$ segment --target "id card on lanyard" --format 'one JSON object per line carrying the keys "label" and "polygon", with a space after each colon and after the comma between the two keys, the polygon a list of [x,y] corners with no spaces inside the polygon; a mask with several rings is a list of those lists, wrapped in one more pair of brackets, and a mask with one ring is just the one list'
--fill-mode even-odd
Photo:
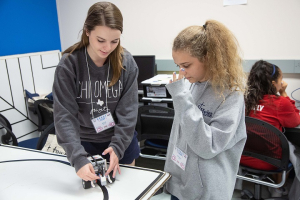
{"label": "id card on lanyard", "polygon": [[[107,73],[106,90],[106,104],[107,112],[98,116],[94,117],[93,111],[94,111],[92,99],[92,92],[91,95],[91,105],[92,109],[91,113],[92,115],[91,121],[93,125],[96,132],[97,133],[99,133],[107,129],[111,128],[115,126],[115,122],[112,116],[111,111],[110,113],[108,107],[107,102],[108,84],[109,73],[110,67],[110,62],[109,60],[108,75]],[[85,49],[86,63],[89,77],[89,81],[91,85],[91,81],[89,69],[87,58],[86,47]]]}
{"label": "id card on lanyard", "polygon": [[115,122],[112,116],[111,112],[108,112],[104,114],[97,117],[91,119],[93,125],[95,129],[96,133],[99,133],[105,130],[115,126]]}
{"label": "id card on lanyard", "polygon": [[171,157],[171,160],[183,170],[185,171],[186,164],[188,157],[188,155],[186,154],[181,150],[175,146]]}

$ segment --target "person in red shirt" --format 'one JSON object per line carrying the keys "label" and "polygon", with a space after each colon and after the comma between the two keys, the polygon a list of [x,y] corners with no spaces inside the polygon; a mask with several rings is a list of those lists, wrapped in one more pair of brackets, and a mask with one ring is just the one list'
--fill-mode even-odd
{"label": "person in red shirt", "polygon": [[[282,127],[292,128],[298,126],[300,123],[300,118],[299,111],[295,105],[295,101],[291,100],[286,93],[287,83],[283,80],[283,76],[282,72],[278,66],[272,64],[262,60],[258,60],[253,66],[248,77],[248,92],[245,96],[246,115],[255,118],[265,121],[282,131]],[[276,170],[276,167],[268,163],[258,159],[242,155],[240,163],[242,165],[261,170]],[[264,133],[261,133],[261,137],[266,140],[266,147],[270,149],[275,149],[279,157],[281,157],[282,151],[281,147],[274,144],[270,141]]]}

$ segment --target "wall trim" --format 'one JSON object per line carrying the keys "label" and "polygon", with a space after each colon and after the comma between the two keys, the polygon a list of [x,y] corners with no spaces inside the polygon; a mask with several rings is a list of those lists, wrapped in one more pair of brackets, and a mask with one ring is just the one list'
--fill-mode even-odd
{"label": "wall trim", "polygon": [[[281,69],[283,73],[300,73],[300,60],[265,60],[276,65]],[[157,71],[178,71],[178,67],[175,65],[173,60],[171,59],[157,59],[156,61],[157,67]],[[243,66],[245,72],[249,72],[252,66],[257,60],[245,60]]]}

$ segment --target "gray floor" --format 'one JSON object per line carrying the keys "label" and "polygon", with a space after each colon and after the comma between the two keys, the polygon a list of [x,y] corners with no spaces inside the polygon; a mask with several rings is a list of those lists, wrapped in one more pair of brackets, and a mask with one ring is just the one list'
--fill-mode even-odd
{"label": "gray floor", "polygon": [[[144,158],[139,157],[136,161],[136,166],[137,166],[154,169],[163,170],[164,165],[164,161]],[[170,199],[170,195],[162,193],[152,197],[151,200],[168,200]],[[243,181],[243,189],[247,189],[253,193],[254,185],[255,184],[245,181]],[[270,194],[267,188],[268,187],[262,186],[262,194],[261,192],[262,198],[269,198],[270,196]],[[232,200],[240,200],[241,198],[241,191],[239,190],[235,190],[232,197]]]}

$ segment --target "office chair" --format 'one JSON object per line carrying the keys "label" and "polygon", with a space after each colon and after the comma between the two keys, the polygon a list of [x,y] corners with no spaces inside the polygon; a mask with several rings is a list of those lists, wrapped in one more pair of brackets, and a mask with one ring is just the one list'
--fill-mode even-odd
{"label": "office chair", "polygon": [[15,146],[18,146],[26,148],[30,148],[35,149],[38,139],[38,137],[29,139],[27,140],[21,141],[23,142],[18,142],[16,137],[14,133],[12,132],[12,128],[10,123],[1,113],[0,115],[0,128],[1,126],[5,133],[5,134],[1,136],[1,142],[4,144],[11,144]]}
{"label": "office chair", "polygon": [[[289,149],[288,142],[283,132],[278,129],[272,125],[261,120],[253,118],[246,116],[245,120],[246,126],[247,135],[247,139],[242,155],[248,156],[262,160],[271,164],[279,168],[274,171],[269,171],[254,169],[250,167],[239,165],[242,169],[242,175],[237,175],[237,178],[254,183],[254,197],[251,192],[247,190],[242,190],[242,199],[252,198],[256,200],[261,199],[261,185],[277,188],[283,186],[286,180],[286,173],[292,168],[291,164],[289,167]],[[281,146],[282,150],[282,156],[280,157],[273,151],[267,148],[266,147],[266,140],[260,136],[268,137],[268,141],[272,142],[272,144]],[[274,174],[279,174],[277,173],[282,173],[282,181],[276,185],[268,176]],[[275,198],[273,197],[269,199],[285,199],[283,198]]]}
{"label": "office chair", "polygon": [[4,144],[9,144],[10,140],[12,140],[12,144],[15,146],[18,146],[18,142],[16,137],[15,136],[12,132],[12,128],[10,123],[1,113],[0,116],[0,126],[2,130],[4,130],[5,133],[1,136],[1,142]]}
{"label": "office chair", "polygon": [[54,123],[52,123],[44,130],[39,138],[38,142],[37,143],[36,149],[38,150],[42,150],[47,140],[49,134],[55,134],[55,128]]}
{"label": "office chair", "polygon": [[38,131],[43,132],[48,126],[54,122],[53,115],[53,101],[48,99],[39,99],[34,102],[34,109],[38,116]]}
{"label": "office chair", "polygon": [[[154,159],[165,160],[165,156],[173,122],[174,114],[174,110],[170,108],[150,105],[147,105],[139,107],[138,112],[138,117],[137,122],[136,129],[138,133],[138,141],[142,141],[145,140],[143,147],[141,144],[141,151],[140,156],[146,158],[150,158]],[[143,154],[148,153],[150,154]]]}

